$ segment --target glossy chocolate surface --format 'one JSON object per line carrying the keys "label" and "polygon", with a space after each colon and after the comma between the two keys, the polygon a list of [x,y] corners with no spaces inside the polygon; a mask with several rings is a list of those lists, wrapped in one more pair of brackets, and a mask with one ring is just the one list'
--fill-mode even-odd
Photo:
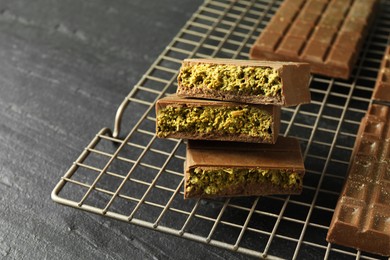
{"label": "glossy chocolate surface", "polygon": [[352,157],[352,160],[347,178],[343,189],[338,201],[329,230],[327,237],[327,241],[338,244],[377,254],[388,256],[390,255],[390,120],[390,108],[386,106],[373,104],[369,109],[367,114],[363,119],[357,137]]}
{"label": "glossy chocolate surface", "polygon": [[390,45],[388,45],[382,60],[380,70],[379,70],[377,79],[372,98],[375,100],[382,101],[390,102]]}
{"label": "glossy chocolate surface", "polygon": [[309,0],[303,1],[289,0],[285,0],[264,30],[251,48],[250,59],[273,60],[296,61],[310,62],[312,73],[338,78],[348,79],[356,61],[364,39],[368,32],[369,28],[372,23],[377,7],[379,1],[375,0]]}

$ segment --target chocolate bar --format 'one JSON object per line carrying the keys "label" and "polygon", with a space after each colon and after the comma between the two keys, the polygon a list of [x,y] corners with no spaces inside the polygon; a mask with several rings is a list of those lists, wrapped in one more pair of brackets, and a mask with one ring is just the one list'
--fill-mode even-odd
{"label": "chocolate bar", "polygon": [[342,245],[377,254],[388,256],[390,255],[390,138],[390,110],[388,106],[373,104],[362,121],[357,135],[351,163],[347,178],[337,204],[329,229],[327,236],[328,242]]}
{"label": "chocolate bar", "polygon": [[184,198],[200,198],[246,196],[256,196],[272,194],[299,194],[302,190],[302,183],[305,171],[299,143],[297,139],[293,138],[288,138],[280,136],[275,144],[263,144],[210,141],[188,140],[186,155],[185,170],[185,179]]}
{"label": "chocolate bar", "polygon": [[233,141],[264,143],[275,143],[279,133],[280,121],[280,107],[271,105],[260,105],[210,100],[180,98],[175,95],[171,95],[161,99],[156,102],[156,136],[162,138],[171,138],[194,139]]}
{"label": "chocolate bar", "polygon": [[270,62],[224,59],[187,59],[183,61],[178,77],[178,82],[177,95],[181,97],[190,97],[258,104],[271,104],[283,106],[291,106],[310,102],[309,79],[310,81],[310,66],[306,63],[278,62]]}
{"label": "chocolate bar", "polygon": [[380,69],[378,75],[372,98],[375,100],[382,101],[390,102],[390,45],[388,45],[385,53],[382,60]]}
{"label": "chocolate bar", "polygon": [[373,21],[379,1],[375,0],[298,0],[285,0],[251,48],[250,55],[251,59],[306,62],[311,63],[311,72],[315,74],[319,74],[331,77],[346,79],[350,77],[351,72],[356,61],[364,39],[368,32],[369,28]]}

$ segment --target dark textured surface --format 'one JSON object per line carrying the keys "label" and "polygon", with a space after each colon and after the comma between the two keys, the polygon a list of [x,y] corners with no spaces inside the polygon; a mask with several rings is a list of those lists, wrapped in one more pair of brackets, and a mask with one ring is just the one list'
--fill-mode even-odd
{"label": "dark textured surface", "polygon": [[117,221],[59,205],[50,200],[50,193],[60,178],[96,133],[104,126],[111,127],[117,107],[146,70],[202,1],[157,1],[147,0],[125,1],[117,0],[113,1],[39,0],[34,1],[2,0],[0,4],[0,225],[0,259],[166,259],[245,258],[243,256]]}

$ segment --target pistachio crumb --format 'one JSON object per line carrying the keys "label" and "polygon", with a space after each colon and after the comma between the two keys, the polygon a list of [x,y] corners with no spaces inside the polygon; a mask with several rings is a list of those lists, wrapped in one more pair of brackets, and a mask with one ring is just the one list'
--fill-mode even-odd
{"label": "pistachio crumb", "polygon": [[186,183],[186,188],[187,192],[199,192],[211,195],[219,194],[232,187],[254,183],[262,183],[267,182],[285,189],[294,188],[299,188],[302,184],[302,177],[297,173],[293,171],[285,170],[263,169],[259,168],[247,169],[227,168],[221,169],[203,169],[199,167],[190,170],[190,175]]}
{"label": "pistachio crumb", "polygon": [[257,107],[242,106],[236,107],[177,107],[169,105],[159,111],[157,117],[157,137],[165,137],[172,133],[177,132],[205,133],[226,134],[236,135],[245,134],[251,137],[258,137],[268,141],[272,139],[272,127],[273,121],[271,115]]}
{"label": "pistachio crumb", "polygon": [[280,97],[282,89],[281,79],[277,70],[267,67],[253,67],[213,64],[190,64],[182,67],[179,74],[179,79],[184,87],[191,89],[194,88],[201,88],[217,90],[228,92],[233,94],[265,96],[270,97]]}

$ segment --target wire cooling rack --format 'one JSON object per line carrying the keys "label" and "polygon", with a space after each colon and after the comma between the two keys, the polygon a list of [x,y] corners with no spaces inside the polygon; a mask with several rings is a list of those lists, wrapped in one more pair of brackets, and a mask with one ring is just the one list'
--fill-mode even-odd
{"label": "wire cooling rack", "polygon": [[372,91],[390,30],[390,1],[381,2],[381,10],[366,40],[350,80],[341,80],[313,75],[310,86],[312,98],[311,104],[282,109],[281,135],[298,137],[301,143],[307,171],[304,181],[303,193],[298,196],[270,196],[206,200],[183,200],[183,163],[185,159],[185,141],[174,139],[156,139],[155,134],[155,116],[154,105],[156,100],[177,90],[176,78],[182,59],[192,57],[217,57],[247,59],[250,47],[280,5],[282,1],[250,0],[235,1],[223,0],[206,0],[198,9],[123,101],[117,112],[113,134],[110,129],[104,128],[97,134],[58,183],[52,194],[53,200],[62,204],[195,241],[257,257],[299,259],[327,258],[348,259],[378,259],[378,256],[327,243],[325,239],[331,218],[346,174],[358,127],[371,101]]}

